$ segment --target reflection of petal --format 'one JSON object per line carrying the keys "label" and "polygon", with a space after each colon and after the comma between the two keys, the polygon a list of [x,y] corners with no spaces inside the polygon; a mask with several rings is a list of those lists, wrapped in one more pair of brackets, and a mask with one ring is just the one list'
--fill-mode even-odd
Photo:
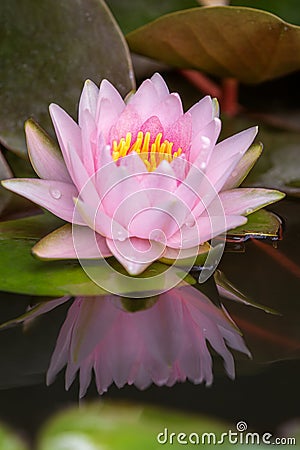
{"label": "reflection of petal", "polygon": [[142,390],[152,383],[171,386],[176,382],[188,379],[193,382],[211,384],[213,379],[211,355],[207,346],[207,341],[223,359],[226,371],[230,377],[234,377],[234,361],[228,347],[249,354],[242,338],[234,325],[223,312],[214,305],[199,291],[189,286],[176,288],[162,295],[150,309],[142,310],[132,313],[123,310],[116,306],[117,299],[122,305],[122,300],[112,296],[96,297],[82,297],[75,299],[59,335],[48,373],[48,382],[52,381],[56,374],[67,364],[66,377],[66,386],[69,387],[79,369],[80,375],[80,397],[85,394],[94,371],[97,388],[100,394],[106,391],[113,382],[119,387],[129,384],[134,384]]}

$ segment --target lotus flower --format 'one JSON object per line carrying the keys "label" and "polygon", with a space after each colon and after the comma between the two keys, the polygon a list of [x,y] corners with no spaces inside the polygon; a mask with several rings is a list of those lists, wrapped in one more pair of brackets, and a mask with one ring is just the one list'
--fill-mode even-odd
{"label": "lotus flower", "polygon": [[[80,374],[80,396],[84,395],[91,381],[92,371],[94,371],[98,391],[101,395],[114,382],[119,388],[127,384],[133,384],[140,389],[144,389],[152,383],[170,386],[188,379],[193,382],[211,384],[213,380],[212,359],[206,342],[223,358],[227,374],[233,379],[235,374],[233,357],[228,347],[250,355],[238,330],[226,314],[211,303],[207,297],[199,291],[189,286],[179,287],[161,295],[145,309],[129,312],[131,306],[138,304],[139,300],[130,300],[110,295],[99,297],[77,297],[69,309],[66,319],[60,331],[47,375],[47,384],[52,383],[57,373],[66,365],[66,389],[70,387],[78,370]],[[69,299],[65,297],[36,306],[27,317],[32,318],[49,311]],[[141,304],[145,307],[145,301]]]}
{"label": "lotus flower", "polygon": [[[91,81],[86,82],[80,99],[78,124],[62,109],[56,104],[50,105],[50,112],[61,152],[42,130],[31,119],[25,124],[29,155],[33,166],[40,179],[10,179],[3,183],[5,187],[28,198],[66,221],[77,225],[76,239],[84,258],[106,257],[114,255],[132,276],[141,273],[154,261],[161,258],[175,259],[198,254],[201,244],[226,231],[246,223],[248,214],[283,197],[279,191],[263,189],[236,189],[259,156],[260,149],[248,149],[258,132],[256,127],[245,130],[217,144],[221,126],[217,104],[207,95],[184,114],[179,94],[170,93],[160,74],[155,74],[152,78],[145,81],[126,103],[109,81],[103,80],[99,88]],[[78,258],[78,252],[74,247],[71,227],[63,227],[39,242],[33,251],[39,258]],[[85,244],[90,233],[96,234],[97,251]],[[208,209],[218,203],[218,208]]]}

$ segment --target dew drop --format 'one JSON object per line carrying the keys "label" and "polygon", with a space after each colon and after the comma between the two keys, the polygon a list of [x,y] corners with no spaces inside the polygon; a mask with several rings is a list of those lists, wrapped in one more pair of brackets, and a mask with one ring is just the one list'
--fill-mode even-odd
{"label": "dew drop", "polygon": [[237,175],[237,171],[233,171],[231,174],[232,177],[236,177]]}
{"label": "dew drop", "polygon": [[204,162],[203,161],[200,165],[200,169],[202,169],[202,170],[206,169],[207,164]]}
{"label": "dew drop", "polygon": [[117,233],[117,240],[118,240],[122,242],[124,242],[126,238],[125,234],[123,233],[125,232],[119,231]]}
{"label": "dew drop", "polygon": [[50,191],[50,194],[53,198],[57,200],[61,198],[62,194],[63,193],[59,192],[61,191],[55,188],[50,188],[49,193]]}
{"label": "dew drop", "polygon": [[246,211],[247,214],[249,214],[253,212],[253,209],[251,208],[247,208]]}
{"label": "dew drop", "polygon": [[185,223],[186,226],[192,228],[194,226],[195,226],[196,223],[194,219],[193,218],[189,218]]}

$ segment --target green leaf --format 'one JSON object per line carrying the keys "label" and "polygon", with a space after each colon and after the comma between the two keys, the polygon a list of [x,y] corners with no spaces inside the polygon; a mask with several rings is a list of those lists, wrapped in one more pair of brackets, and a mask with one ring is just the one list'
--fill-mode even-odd
{"label": "green leaf", "polygon": [[123,32],[127,33],[161,16],[165,14],[183,9],[192,8],[198,6],[198,4],[196,0],[141,0],[132,0],[129,2],[122,0],[107,0],[107,3],[120,25]]}
{"label": "green leaf", "polygon": [[[103,403],[104,402],[92,404],[84,404],[80,409],[76,408],[65,411],[54,417],[45,425],[40,434],[38,445],[39,450],[63,450],[67,449],[77,450],[82,449],[97,450],[101,449],[110,450],[122,449],[139,450],[158,450],[162,445],[157,440],[157,435],[164,432],[165,427],[168,431],[168,441],[170,432],[180,433],[181,432],[199,434],[209,432],[221,433],[228,429],[226,425],[201,416],[189,415],[147,406]],[[172,444],[166,442],[167,448],[178,450],[184,446],[175,439]],[[230,446],[225,443],[222,448],[229,450]],[[208,448],[212,445],[205,445],[200,448]],[[160,440],[165,440],[163,435]]]}
{"label": "green leaf", "polygon": [[267,12],[248,8],[228,7],[211,7],[195,8],[166,15],[128,34],[127,39],[132,51],[154,58],[180,68],[194,68],[221,77],[234,77],[245,83],[258,83],[281,76],[300,69],[300,28],[285,22],[279,18]]}
{"label": "green leaf", "polygon": [[0,446],[1,450],[24,450],[28,449],[24,442],[22,442],[20,438],[12,433],[12,432],[5,427],[5,426],[1,425],[0,428]]}
{"label": "green leaf", "polygon": [[0,55],[1,63],[0,74],[1,82],[0,139],[5,146],[26,155],[23,127],[24,121],[32,116],[48,131],[53,131],[47,109],[51,102],[57,103],[75,117],[79,96],[85,80],[89,78],[98,84],[103,77],[109,79],[123,95],[135,87],[129,53],[123,37],[114,19],[103,0],[66,0],[62,2],[26,0],[3,0],[0,4],[0,28],[1,32]]}
{"label": "green leaf", "polygon": [[[39,217],[29,218],[6,222],[0,224],[0,252],[1,256],[0,265],[0,290],[10,292],[33,295],[57,297],[65,295],[106,295],[107,291],[100,287],[89,278],[77,260],[57,261],[40,261],[34,258],[31,253],[32,247],[40,238],[54,229],[63,222],[48,214]],[[177,283],[184,279],[191,284],[195,283],[194,279],[178,267],[171,268],[163,263],[155,262],[145,271],[137,277],[119,277],[118,274],[128,275],[123,267],[113,258],[109,258],[109,264],[113,267],[113,271],[101,260],[85,261],[85,265],[93,279],[108,280],[108,285],[121,295],[135,293],[138,298],[140,292],[148,292],[149,296],[155,295],[156,290],[165,288],[166,278],[170,282]],[[153,276],[162,275],[158,280],[154,280]]]}
{"label": "green leaf", "polygon": [[251,214],[247,217],[248,221],[246,224],[231,230],[227,234],[227,238],[231,239],[234,238],[240,238],[247,239],[251,237],[258,238],[265,238],[278,239],[280,231],[281,225],[281,221],[279,217],[273,213],[262,209]]}

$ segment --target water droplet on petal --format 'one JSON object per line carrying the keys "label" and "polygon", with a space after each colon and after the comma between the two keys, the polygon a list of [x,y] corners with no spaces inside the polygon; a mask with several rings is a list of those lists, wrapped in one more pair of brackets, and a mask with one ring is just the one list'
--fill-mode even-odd
{"label": "water droplet on petal", "polygon": [[211,140],[206,136],[201,136],[202,146],[204,148],[208,148],[210,145],[211,144]]}
{"label": "water droplet on petal", "polygon": [[237,175],[237,171],[233,171],[231,174],[232,177],[236,177]]}
{"label": "water droplet on petal", "polygon": [[200,165],[200,169],[205,170],[207,165],[206,162],[202,162]]}
{"label": "water droplet on petal", "polygon": [[249,214],[253,212],[253,209],[251,208],[247,208],[246,211],[247,214]]}
{"label": "water droplet on petal", "polygon": [[126,237],[125,233],[122,231],[118,231],[117,234],[117,240],[121,241],[121,242],[125,241]]}
{"label": "water droplet on petal", "polygon": [[61,191],[55,188],[50,188],[50,191],[49,189],[50,194],[53,198],[57,200],[61,198],[62,194]]}
{"label": "water droplet on petal", "polygon": [[185,223],[186,226],[192,228],[194,225],[195,227],[196,221],[193,219],[195,218],[189,218]]}

